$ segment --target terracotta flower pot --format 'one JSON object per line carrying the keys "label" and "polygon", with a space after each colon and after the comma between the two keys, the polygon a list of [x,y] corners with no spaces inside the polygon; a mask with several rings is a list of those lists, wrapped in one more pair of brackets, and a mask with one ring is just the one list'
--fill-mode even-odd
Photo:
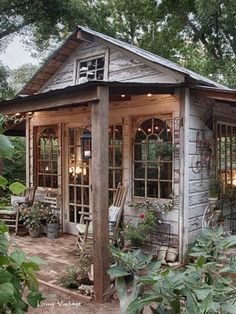
{"label": "terracotta flower pot", "polygon": [[41,227],[37,227],[39,228],[31,228],[27,229],[29,230],[29,233],[32,238],[36,238],[40,236]]}
{"label": "terracotta flower pot", "polygon": [[158,260],[162,261],[160,262],[162,263],[166,263],[166,255],[168,248],[167,246],[161,246],[159,249],[158,256]]}
{"label": "terracotta flower pot", "polygon": [[178,256],[178,249],[176,248],[168,248],[166,256],[166,261],[171,262],[175,262]]}

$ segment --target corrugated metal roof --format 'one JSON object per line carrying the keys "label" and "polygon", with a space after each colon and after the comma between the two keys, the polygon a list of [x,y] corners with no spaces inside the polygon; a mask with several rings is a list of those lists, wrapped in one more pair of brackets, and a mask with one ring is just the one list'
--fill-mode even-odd
{"label": "corrugated metal roof", "polygon": [[150,61],[161,65],[170,69],[186,75],[190,77],[195,80],[199,81],[200,84],[204,84],[224,89],[228,89],[230,90],[231,89],[225,86],[220,84],[219,84],[203,76],[177,64],[169,60],[137,47],[106,35],[90,29],[86,27],[78,26],[79,29],[85,32],[98,37],[106,41],[118,46],[144,58]]}

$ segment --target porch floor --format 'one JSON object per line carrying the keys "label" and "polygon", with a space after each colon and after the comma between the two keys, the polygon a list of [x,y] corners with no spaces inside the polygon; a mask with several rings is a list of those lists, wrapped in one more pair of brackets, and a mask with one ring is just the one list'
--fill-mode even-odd
{"label": "porch floor", "polygon": [[46,299],[35,309],[30,308],[29,314],[78,314],[76,313],[85,314],[89,314],[93,313],[100,314],[117,314],[120,312],[117,300],[111,299],[110,301],[103,304],[98,304],[93,301],[85,300],[77,295],[76,291],[69,293],[58,289],[58,279],[65,271],[67,266],[74,265],[76,258],[73,252],[76,247],[76,237],[68,234],[60,234],[59,239],[50,240],[45,236],[41,236],[38,238],[31,238],[29,235],[25,236],[11,236],[12,242],[10,250],[18,248],[23,250],[28,256],[37,256],[47,262],[47,265],[42,265],[37,277],[49,285],[40,284],[40,290]]}
{"label": "porch floor", "polygon": [[57,284],[58,279],[65,271],[67,266],[75,264],[76,257],[73,253],[76,247],[76,237],[68,234],[61,234],[59,238],[53,240],[49,239],[45,236],[41,236],[38,238],[32,238],[29,236],[12,236],[12,247],[21,249],[29,256],[37,256],[47,262],[47,265],[42,265],[41,269],[38,273],[38,278],[51,284]]}

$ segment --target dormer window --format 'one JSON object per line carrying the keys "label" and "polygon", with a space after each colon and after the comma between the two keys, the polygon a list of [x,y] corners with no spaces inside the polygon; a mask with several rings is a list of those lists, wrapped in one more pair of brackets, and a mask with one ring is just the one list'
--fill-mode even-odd
{"label": "dormer window", "polygon": [[102,55],[94,57],[91,58],[78,60],[77,69],[77,76],[76,83],[80,84],[84,83],[88,81],[97,80],[104,80],[105,59],[105,55]]}

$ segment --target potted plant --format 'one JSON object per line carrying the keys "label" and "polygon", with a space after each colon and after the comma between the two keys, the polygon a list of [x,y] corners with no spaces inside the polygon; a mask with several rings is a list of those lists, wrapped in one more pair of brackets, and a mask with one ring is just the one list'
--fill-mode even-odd
{"label": "potted plant", "polygon": [[54,239],[59,237],[59,219],[58,215],[56,215],[51,211],[49,211],[47,217],[47,237],[50,239]]}
{"label": "potted plant", "polygon": [[211,177],[209,187],[208,200],[211,206],[214,207],[216,206],[218,200],[219,186],[218,180],[214,177]]}
{"label": "potted plant", "polygon": [[21,214],[20,221],[22,221],[24,226],[28,229],[30,236],[33,238],[39,237],[41,228],[41,222],[42,212],[39,210],[32,208],[28,209],[26,208]]}
{"label": "potted plant", "polygon": [[140,215],[138,221],[136,225],[129,223],[127,223],[124,229],[124,235],[125,239],[130,241],[133,248],[136,248],[141,246],[143,242],[148,241],[150,236],[150,232],[155,229],[156,225],[157,225],[156,220],[156,216],[155,212],[150,211]]}

